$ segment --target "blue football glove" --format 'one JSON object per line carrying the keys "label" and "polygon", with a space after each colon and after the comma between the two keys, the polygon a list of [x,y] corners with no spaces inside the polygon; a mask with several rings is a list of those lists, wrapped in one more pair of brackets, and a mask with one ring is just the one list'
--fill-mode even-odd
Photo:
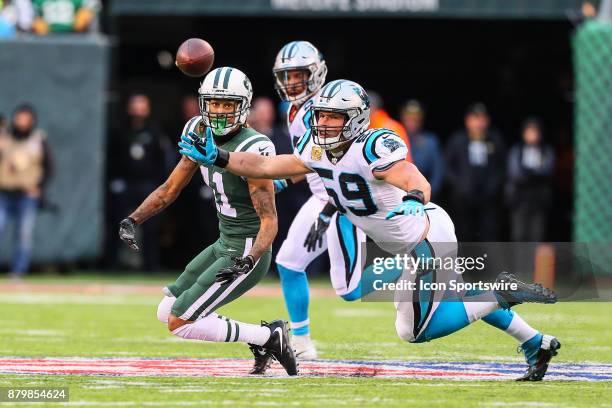
{"label": "blue football glove", "polygon": [[178,145],[180,148],[179,153],[189,157],[199,164],[209,167],[215,164],[218,154],[218,149],[213,138],[211,128],[206,128],[205,133],[205,138],[200,138],[195,132],[189,132],[187,136],[183,135]]}
{"label": "blue football glove", "polygon": [[273,180],[274,190],[275,194],[277,194],[281,192],[287,188],[288,187],[288,183],[287,180],[283,179],[275,179],[277,180]]}
{"label": "blue football glove", "polygon": [[421,216],[425,215],[424,205],[424,201],[423,192],[416,190],[412,190],[403,198],[403,202],[391,211],[387,213],[385,219],[388,220],[398,215],[417,216]]}

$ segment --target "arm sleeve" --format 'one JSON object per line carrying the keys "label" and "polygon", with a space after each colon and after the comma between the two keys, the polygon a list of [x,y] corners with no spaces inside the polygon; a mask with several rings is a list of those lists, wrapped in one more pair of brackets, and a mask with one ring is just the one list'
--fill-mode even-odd
{"label": "arm sleeve", "polygon": [[401,137],[394,133],[390,132],[376,135],[374,133],[364,144],[363,153],[371,171],[383,171],[389,168],[394,164],[399,161],[405,160],[408,153],[408,149]]}

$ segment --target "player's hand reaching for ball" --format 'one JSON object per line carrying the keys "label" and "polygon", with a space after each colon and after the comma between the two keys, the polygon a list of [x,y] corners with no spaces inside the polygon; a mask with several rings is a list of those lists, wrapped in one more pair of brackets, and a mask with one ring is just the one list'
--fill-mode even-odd
{"label": "player's hand reaching for ball", "polygon": [[180,148],[179,153],[186,156],[201,165],[208,166],[214,165],[218,155],[218,149],[214,141],[210,128],[206,128],[205,133],[205,138],[200,138],[195,132],[190,132],[186,135],[181,136],[181,141],[177,144]]}
{"label": "player's hand reaching for ball", "polygon": [[132,218],[128,217],[120,222],[119,235],[122,241],[126,243],[132,250],[138,251],[139,248],[135,239],[135,235],[136,223]]}
{"label": "player's hand reaching for ball", "polygon": [[232,282],[241,275],[247,274],[254,268],[255,262],[253,256],[248,255],[245,257],[233,257],[234,265],[223,268],[218,271],[216,275],[215,281],[222,284],[226,284]]}

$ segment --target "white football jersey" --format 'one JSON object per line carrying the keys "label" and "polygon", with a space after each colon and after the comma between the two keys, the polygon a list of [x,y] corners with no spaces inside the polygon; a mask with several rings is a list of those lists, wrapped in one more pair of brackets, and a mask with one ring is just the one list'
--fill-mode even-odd
{"label": "white football jersey", "polygon": [[[314,101],[314,96],[305,102],[298,110],[292,119],[290,114],[292,106],[290,106],[287,112],[287,121],[288,131],[294,148],[300,138],[304,135],[306,131],[310,129],[310,120],[311,112],[308,110]],[[307,174],[306,179],[312,194],[316,196],[323,201],[327,201],[329,199],[324,186],[319,177],[315,174]]]}
{"label": "white football jersey", "polygon": [[398,161],[405,160],[408,150],[403,140],[390,129],[369,129],[354,140],[350,147],[340,159],[334,158],[331,154],[315,144],[309,131],[298,141],[294,153],[307,167],[315,171],[321,179],[327,192],[341,212],[345,213],[353,224],[362,230],[384,250],[394,253],[409,253],[420,240],[426,228],[426,217],[406,216],[397,216],[385,221],[386,214],[399,205],[406,193],[402,190],[384,181],[376,179],[372,172],[388,168]]}

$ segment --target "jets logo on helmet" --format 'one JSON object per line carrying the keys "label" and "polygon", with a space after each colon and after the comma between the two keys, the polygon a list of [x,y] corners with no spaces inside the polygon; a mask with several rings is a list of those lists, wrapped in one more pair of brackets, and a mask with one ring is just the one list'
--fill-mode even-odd
{"label": "jets logo on helmet", "polygon": [[[214,134],[218,136],[226,135],[238,127],[245,124],[249,113],[252,96],[252,87],[249,79],[243,72],[235,68],[229,67],[220,67],[210,72],[204,79],[199,89],[199,106],[204,125],[211,128]],[[235,106],[234,111],[211,112],[211,101],[217,102],[221,101],[231,101]]]}
{"label": "jets logo on helmet", "polygon": [[327,68],[324,60],[320,52],[310,43],[306,41],[294,41],[283,46],[277,55],[273,69],[273,73],[275,78],[275,87],[281,99],[297,105],[301,105],[309,98],[319,91],[325,82],[325,78],[327,73]]}
{"label": "jets logo on helmet", "polygon": [[[370,121],[370,103],[366,92],[359,84],[346,80],[335,80],[324,86],[320,93],[316,96],[310,109],[312,113],[311,118],[311,130],[314,143],[327,150],[334,149],[358,136],[368,128]],[[330,136],[331,131],[329,126],[318,125],[320,112],[327,112],[338,113],[344,116],[344,124],[338,128],[337,134]]]}

